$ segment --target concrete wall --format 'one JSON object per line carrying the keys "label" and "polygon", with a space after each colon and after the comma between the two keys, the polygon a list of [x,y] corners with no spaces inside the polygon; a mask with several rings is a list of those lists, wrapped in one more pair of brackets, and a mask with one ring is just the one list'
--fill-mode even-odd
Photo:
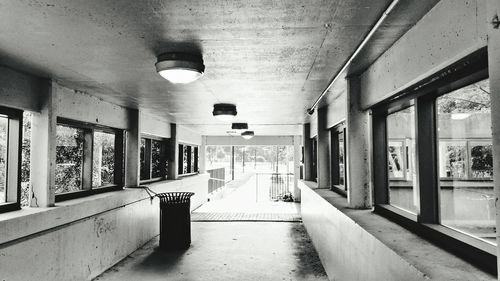
{"label": "concrete wall", "polygon": [[201,134],[198,133],[191,129],[181,125],[177,125],[177,138],[178,142],[196,145],[201,145],[202,143],[202,138]]}
{"label": "concrete wall", "polygon": [[367,108],[383,100],[392,96],[403,89],[423,79],[479,49],[486,46],[487,42],[486,29],[486,1],[452,0],[442,0],[411,29],[402,37],[371,66],[366,72],[361,75],[361,106]]}
{"label": "concrete wall", "polygon": [[[63,202],[52,208],[30,208],[19,211],[0,214],[0,265],[1,279],[11,281],[42,280],[90,280],[143,245],[159,233],[159,214],[158,199],[150,201],[145,191],[141,189],[127,189],[122,191],[112,192]],[[155,192],[178,191],[191,191],[197,193],[192,199],[191,210],[207,201],[208,174],[204,174],[175,181],[167,181],[150,185]]]}
{"label": "concrete wall", "polygon": [[42,98],[46,95],[50,87],[50,81],[34,77],[30,75],[19,72],[6,67],[0,66],[0,89],[1,105],[24,110],[39,111],[41,107]]}
{"label": "concrete wall", "polygon": [[301,209],[303,222],[311,239],[318,253],[330,280],[348,280],[353,281],[360,280],[376,280],[393,281],[427,280],[425,275],[364,229],[357,223],[345,215],[316,193],[303,182],[298,182],[301,190]]}
{"label": "concrete wall", "polygon": [[171,127],[170,123],[159,119],[155,117],[142,112],[140,112],[140,123],[141,133],[155,136],[165,138],[171,138]]}

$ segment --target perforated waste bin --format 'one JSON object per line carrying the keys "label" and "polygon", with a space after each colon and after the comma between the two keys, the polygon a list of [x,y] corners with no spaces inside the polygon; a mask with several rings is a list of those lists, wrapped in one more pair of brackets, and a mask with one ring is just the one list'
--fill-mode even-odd
{"label": "perforated waste bin", "polygon": [[190,198],[195,194],[191,192],[169,192],[167,193],[160,193],[155,195],[160,199],[160,248],[166,250],[181,249],[185,249],[189,247],[191,243],[191,230],[190,207]]}

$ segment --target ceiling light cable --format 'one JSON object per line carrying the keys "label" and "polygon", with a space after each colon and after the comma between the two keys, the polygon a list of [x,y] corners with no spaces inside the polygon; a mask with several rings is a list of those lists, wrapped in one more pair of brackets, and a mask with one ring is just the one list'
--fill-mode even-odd
{"label": "ceiling light cable", "polygon": [[328,85],[319,96],[313,104],[307,111],[308,114],[311,115],[313,114],[315,109],[319,103],[336,81],[352,62],[355,58],[361,51],[383,22],[390,13],[401,0],[393,0],[375,24],[370,30],[363,40],[358,46],[353,53],[345,63],[343,66],[330,81]]}

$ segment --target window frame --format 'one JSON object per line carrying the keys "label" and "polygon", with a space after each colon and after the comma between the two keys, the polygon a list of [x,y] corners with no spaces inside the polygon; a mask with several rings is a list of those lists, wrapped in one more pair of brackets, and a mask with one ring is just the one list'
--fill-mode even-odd
{"label": "window frame", "polygon": [[[331,190],[347,198],[348,187],[347,176],[347,164],[346,157],[347,153],[346,138],[346,126],[345,119],[334,126],[330,130],[330,158]],[[338,137],[342,132],[344,135],[344,144],[343,148],[344,156],[344,185],[340,185],[340,179],[339,144]]]}
{"label": "window frame", "polygon": [[144,139],[146,143],[145,144],[145,164],[149,173],[149,179],[141,179],[141,172],[139,172],[140,184],[156,182],[160,181],[167,180],[168,176],[166,169],[162,169],[160,177],[154,177],[153,179],[152,172],[152,142],[155,141],[160,142],[161,145],[160,150],[160,163],[166,168],[168,165],[168,145],[169,139],[151,135],[145,134],[141,134],[140,140]]}
{"label": "window frame", "polygon": [[[178,147],[179,151],[178,152],[178,176],[181,177],[190,176],[199,174],[199,145],[183,142],[179,142]],[[187,153],[186,157],[187,159],[187,171],[188,172],[184,173],[184,147],[186,147]],[[193,158],[195,163],[191,163]]]}
{"label": "window frame", "polygon": [[[375,105],[372,109],[373,174],[374,190],[374,211],[379,214],[394,221],[399,224],[476,265],[486,271],[496,274],[497,270],[496,246],[480,239],[440,224],[440,181],[447,178],[439,178],[438,164],[439,148],[439,141],[437,133],[437,113],[436,98],[455,90],[488,78],[487,50],[484,48],[472,54],[403,91],[390,100]],[[407,106],[410,100],[415,100],[415,128],[416,142],[415,147],[417,183],[420,207],[417,214],[412,214],[389,204],[389,180],[387,170],[387,135],[386,116]]]}
{"label": "window frame", "polygon": [[[65,126],[84,130],[85,134],[83,161],[82,182],[82,190],[78,191],[55,194],[55,202],[59,202],[84,197],[95,194],[112,191],[122,190],[124,185],[124,162],[125,150],[124,139],[125,130],[84,122],[74,120],[61,117],[57,117],[57,122],[56,126]],[[113,134],[115,137],[114,147],[115,145],[114,166],[114,182],[115,183],[97,187],[92,187],[93,160],[94,132],[96,131]]]}
{"label": "window frame", "polygon": [[12,211],[21,209],[21,171],[22,155],[23,125],[23,111],[21,110],[0,106],[0,115],[6,116],[8,121],[7,136],[7,157],[6,162],[7,166],[6,173],[6,183],[5,190],[6,198],[4,203],[0,203],[0,213]]}

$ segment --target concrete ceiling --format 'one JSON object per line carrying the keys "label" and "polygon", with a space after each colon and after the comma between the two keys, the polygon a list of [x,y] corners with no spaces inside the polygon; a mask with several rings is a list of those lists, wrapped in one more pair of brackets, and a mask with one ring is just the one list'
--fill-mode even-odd
{"label": "concrete ceiling", "polygon": [[[337,72],[390,2],[389,0],[359,0],[355,1],[329,0],[254,0],[250,1],[202,0],[163,1],[111,0],[6,0],[0,2],[0,64],[45,77],[54,78],[64,85],[94,94],[104,99],[127,107],[140,108],[146,112],[176,123],[192,126],[204,134],[225,134],[229,127],[211,116],[212,104],[221,102],[237,104],[239,120],[272,132],[273,125],[287,125],[293,135],[306,118],[305,111],[326,86],[333,74]],[[203,53],[207,73],[199,80],[189,85],[174,85],[161,78],[155,71],[156,55],[166,51],[195,51]],[[403,1],[400,11],[377,35],[358,64],[362,67],[368,65],[397,39],[438,1]]]}

